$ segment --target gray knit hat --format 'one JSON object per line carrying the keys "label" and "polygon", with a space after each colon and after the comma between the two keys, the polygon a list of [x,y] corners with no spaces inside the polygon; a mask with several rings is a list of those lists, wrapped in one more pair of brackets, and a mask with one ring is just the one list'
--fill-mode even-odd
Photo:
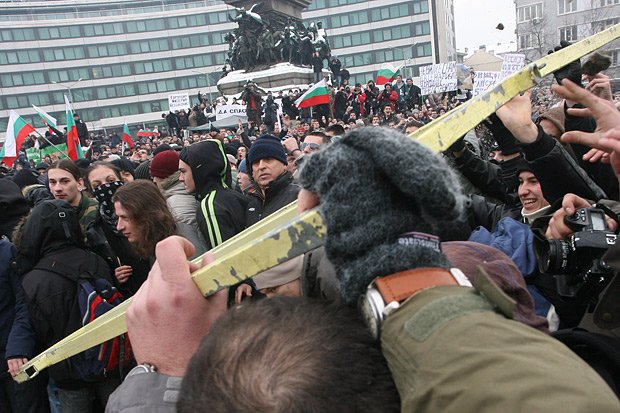
{"label": "gray knit hat", "polygon": [[414,231],[441,236],[442,240],[463,239],[465,198],[455,175],[443,159],[425,147],[392,128],[357,128],[321,151],[309,156],[300,172],[300,183],[304,188],[316,193],[321,201],[321,210],[327,225],[326,254],[336,269],[344,301],[354,303],[374,277],[387,275],[416,267],[420,264],[447,268],[451,265],[442,253],[432,248],[413,248],[398,242],[399,236]]}

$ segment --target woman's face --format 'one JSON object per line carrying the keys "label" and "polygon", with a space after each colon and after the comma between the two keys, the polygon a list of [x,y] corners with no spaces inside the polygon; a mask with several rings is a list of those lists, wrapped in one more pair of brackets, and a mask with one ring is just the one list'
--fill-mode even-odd
{"label": "woman's face", "polygon": [[101,166],[91,171],[88,176],[89,181],[92,189],[94,190],[103,184],[115,182],[119,180],[115,173],[112,169],[105,166]]}
{"label": "woman's face", "polygon": [[136,242],[138,236],[140,232],[137,226],[127,210],[125,210],[120,202],[116,201],[114,204],[115,209],[115,213],[118,218],[116,227],[118,231],[122,233],[127,239],[131,243]]}

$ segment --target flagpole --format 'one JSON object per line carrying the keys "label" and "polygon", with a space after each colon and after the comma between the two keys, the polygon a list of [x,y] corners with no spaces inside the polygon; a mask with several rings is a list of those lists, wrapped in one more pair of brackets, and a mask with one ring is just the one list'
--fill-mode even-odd
{"label": "flagpole", "polygon": [[63,151],[57,146],[51,142],[48,138],[42,135],[35,130],[34,133],[45,140],[47,142],[59,152],[68,158],[69,158],[69,155]]}

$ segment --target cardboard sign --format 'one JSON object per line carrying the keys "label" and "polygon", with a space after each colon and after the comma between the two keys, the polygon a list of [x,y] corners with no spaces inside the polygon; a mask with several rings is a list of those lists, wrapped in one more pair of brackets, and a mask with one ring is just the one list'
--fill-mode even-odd
{"label": "cardboard sign", "polygon": [[507,54],[503,57],[504,59],[501,71],[501,78],[502,80],[509,76],[513,73],[520,71],[525,65],[525,54]]}
{"label": "cardboard sign", "polygon": [[475,73],[473,95],[476,96],[482,93],[500,81],[501,77],[501,72],[495,71],[476,71]]}
{"label": "cardboard sign", "polygon": [[246,105],[218,105],[216,108],[216,121],[224,119],[231,116],[246,116]]}
{"label": "cardboard sign", "polygon": [[190,104],[189,93],[183,93],[181,94],[168,95],[169,109],[171,111],[182,110],[187,110],[191,106]]}
{"label": "cardboard sign", "polygon": [[427,95],[431,93],[439,93],[457,90],[457,73],[456,62],[449,62],[420,67],[420,86],[422,95]]}

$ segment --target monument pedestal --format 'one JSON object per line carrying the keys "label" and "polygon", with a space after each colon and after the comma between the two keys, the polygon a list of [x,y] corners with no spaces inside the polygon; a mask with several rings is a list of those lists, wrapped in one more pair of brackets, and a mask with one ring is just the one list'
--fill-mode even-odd
{"label": "monument pedestal", "polygon": [[[279,63],[263,70],[247,72],[243,70],[232,71],[218,81],[217,86],[221,93],[226,96],[236,96],[240,94],[248,81],[255,82],[258,86],[266,91],[271,91],[275,93],[281,90],[286,92],[290,89],[303,88],[307,88],[308,84],[314,83],[314,74],[312,68],[299,66],[288,63]],[[331,73],[324,69],[322,75],[327,76]]]}

